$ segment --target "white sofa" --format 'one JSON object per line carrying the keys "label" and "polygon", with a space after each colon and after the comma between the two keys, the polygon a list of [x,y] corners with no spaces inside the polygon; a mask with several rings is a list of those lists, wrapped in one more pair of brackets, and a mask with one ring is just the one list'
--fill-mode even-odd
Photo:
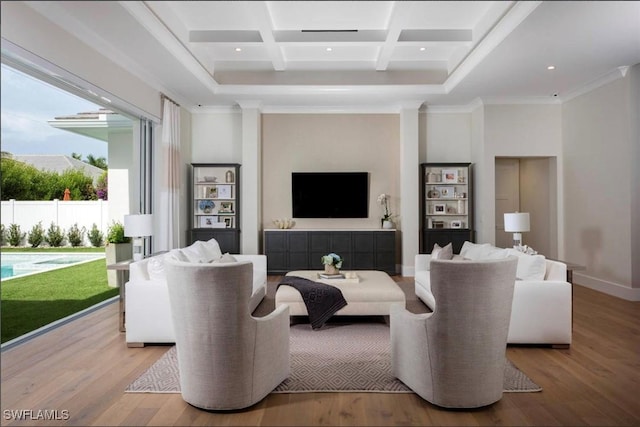
{"label": "white sofa", "polygon": [[212,239],[206,242],[198,241],[186,248],[172,250],[166,253],[143,259],[130,265],[130,279],[125,285],[125,314],[126,342],[129,347],[139,347],[147,343],[175,343],[175,334],[171,314],[168,289],[164,268],[164,257],[170,257],[179,261],[198,262],[208,262],[251,261],[253,265],[253,289],[249,304],[249,313],[253,312],[258,305],[266,295],[267,275],[267,261],[265,255],[235,255],[222,254],[216,240]]}
{"label": "white sofa", "polygon": [[[566,264],[546,259],[541,255],[527,255],[514,249],[503,249],[487,244],[476,244],[465,241],[459,255],[454,255],[453,259],[464,260],[500,259],[509,256],[518,256],[518,263],[508,338],[509,344],[549,344],[560,347],[570,346],[572,335],[572,285],[566,281]],[[420,254],[415,256],[415,290],[417,297],[433,310],[436,311],[436,302],[431,291],[429,270],[431,255]]]}

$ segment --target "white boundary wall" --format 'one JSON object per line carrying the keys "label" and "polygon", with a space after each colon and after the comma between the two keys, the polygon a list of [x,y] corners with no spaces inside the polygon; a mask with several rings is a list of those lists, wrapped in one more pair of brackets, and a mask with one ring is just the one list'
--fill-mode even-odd
{"label": "white boundary wall", "polygon": [[[52,222],[62,228],[66,235],[69,228],[77,223],[79,228],[85,227],[86,231],[84,241],[86,246],[91,246],[87,234],[95,223],[105,237],[109,223],[108,208],[108,201],[99,200],[91,201],[61,201],[57,199],[50,201],[17,201],[13,199],[1,202],[0,220],[7,230],[10,224],[18,224],[22,232],[28,234],[34,225],[41,221],[45,234]],[[26,236],[23,244],[27,245]],[[65,240],[67,246],[69,241]]]}

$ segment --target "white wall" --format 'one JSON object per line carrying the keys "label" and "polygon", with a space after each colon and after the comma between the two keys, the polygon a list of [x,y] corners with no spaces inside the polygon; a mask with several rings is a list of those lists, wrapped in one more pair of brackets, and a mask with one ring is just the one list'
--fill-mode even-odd
{"label": "white wall", "polygon": [[472,120],[471,113],[435,113],[427,112],[426,119],[426,162],[434,163],[439,162],[449,162],[458,163],[471,161]]}
{"label": "white wall", "polygon": [[194,112],[191,119],[192,127],[192,139],[198,143],[193,144],[190,161],[192,163],[242,163],[242,115],[240,110],[236,111],[204,112]]}
{"label": "white wall", "polygon": [[579,283],[628,298],[632,296],[640,297],[640,292],[632,293],[632,241],[640,238],[637,234],[633,237],[631,193],[637,194],[639,185],[633,171],[638,167],[637,148],[638,138],[632,139],[632,122],[639,121],[637,113],[632,117],[631,80],[628,76],[600,87],[565,103],[562,110],[564,158],[566,254],[567,259],[586,266],[586,271],[574,274],[575,280]]}
{"label": "white wall", "polygon": [[[561,109],[560,105],[484,105],[481,129],[479,124],[474,124],[474,132],[483,132],[482,137],[475,136],[474,144],[480,144],[472,148],[473,157],[476,164],[475,176],[476,182],[476,202],[475,206],[476,216],[477,242],[495,243],[495,157],[547,157],[562,158],[562,140]],[[560,166],[556,172],[558,180],[558,188],[562,188],[562,172]],[[557,191],[558,208],[561,209],[561,191]],[[558,233],[555,238],[561,248],[562,235]]]}
{"label": "white wall", "polygon": [[[263,228],[273,228],[272,220],[292,216],[292,211],[290,190],[291,186],[291,171],[361,171],[370,172],[369,219],[297,219],[297,226],[303,228],[380,228],[381,208],[375,200],[380,193],[390,194],[390,211],[400,216],[400,140],[399,115],[395,114],[263,114],[262,140],[263,156]],[[330,198],[330,192],[325,196]]]}

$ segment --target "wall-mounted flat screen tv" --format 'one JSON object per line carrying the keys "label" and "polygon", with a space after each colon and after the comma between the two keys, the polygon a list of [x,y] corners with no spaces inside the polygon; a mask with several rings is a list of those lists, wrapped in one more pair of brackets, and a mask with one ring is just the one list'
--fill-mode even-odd
{"label": "wall-mounted flat screen tv", "polygon": [[367,172],[292,172],[292,218],[367,218],[369,202],[369,177]]}

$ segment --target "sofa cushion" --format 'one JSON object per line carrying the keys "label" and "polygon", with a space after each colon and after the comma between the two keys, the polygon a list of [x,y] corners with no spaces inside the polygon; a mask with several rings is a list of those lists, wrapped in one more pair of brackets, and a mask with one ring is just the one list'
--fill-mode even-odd
{"label": "sofa cushion", "polygon": [[441,247],[436,243],[433,248],[431,254],[431,259],[450,260],[453,258],[453,252],[452,243],[447,244],[443,247]]}
{"label": "sofa cushion", "polygon": [[507,249],[509,255],[516,256],[518,260],[516,275],[516,279],[521,280],[536,280],[540,281],[544,280],[546,269],[546,261],[544,255],[529,255],[514,249]]}
{"label": "sofa cushion", "polygon": [[460,255],[469,260],[478,260],[483,259],[490,249],[492,245],[487,243],[485,244],[478,244],[467,241],[465,241],[460,251]]}

